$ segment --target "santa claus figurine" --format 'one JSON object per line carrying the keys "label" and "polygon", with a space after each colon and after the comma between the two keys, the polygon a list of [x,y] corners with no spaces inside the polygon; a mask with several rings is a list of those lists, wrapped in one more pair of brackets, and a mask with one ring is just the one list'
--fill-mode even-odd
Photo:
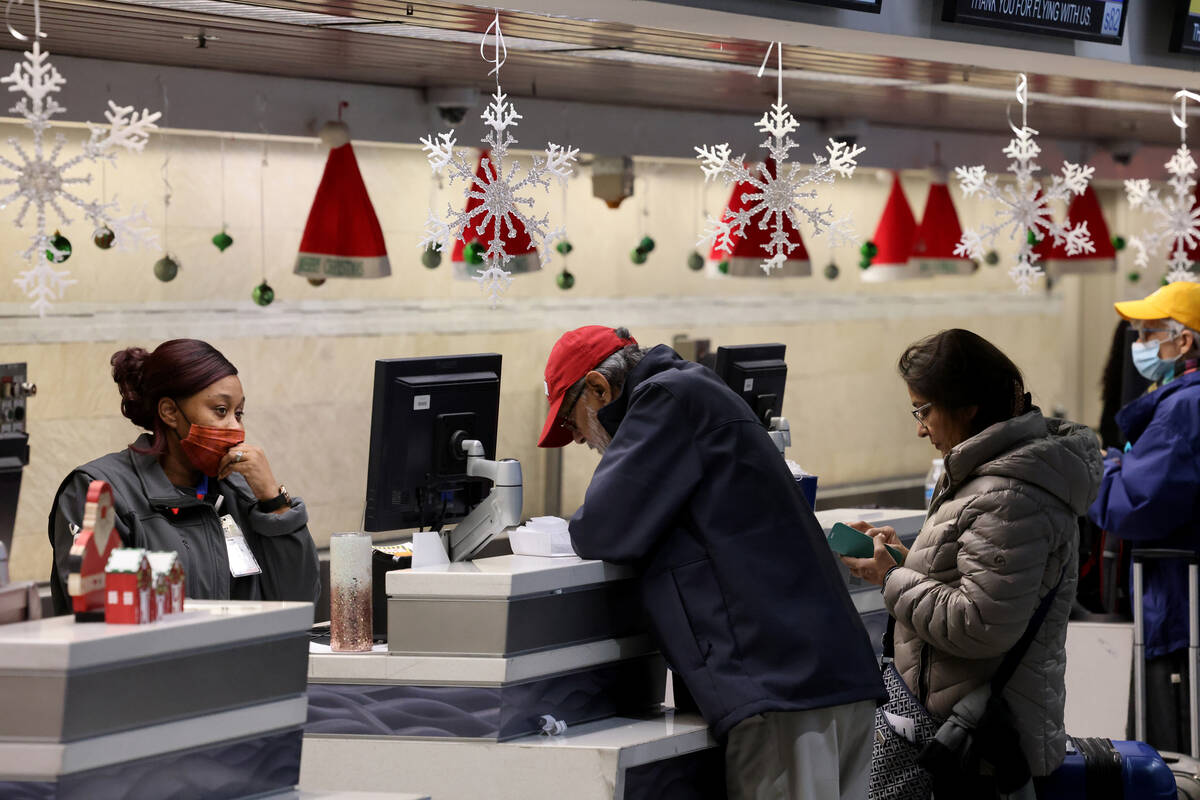
{"label": "santa claus figurine", "polygon": [[114,530],[115,516],[111,486],[103,481],[95,480],[89,485],[82,528],[75,536],[69,555],[68,593],[73,597],[73,608],[77,622],[103,622],[105,618],[105,606],[106,568],[111,552],[121,546],[120,537]]}

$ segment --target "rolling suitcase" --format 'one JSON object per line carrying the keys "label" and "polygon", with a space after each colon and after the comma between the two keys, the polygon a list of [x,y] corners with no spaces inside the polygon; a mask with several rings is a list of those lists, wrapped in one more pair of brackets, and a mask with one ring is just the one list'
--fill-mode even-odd
{"label": "rolling suitcase", "polygon": [[1143,617],[1143,569],[1145,561],[1171,559],[1185,560],[1188,564],[1189,616],[1188,676],[1190,691],[1190,755],[1165,752],[1161,755],[1175,777],[1178,800],[1200,800],[1200,695],[1196,692],[1200,681],[1200,564],[1200,555],[1188,549],[1134,549],[1133,556],[1134,663],[1134,688],[1135,736],[1139,741],[1145,738],[1146,719],[1145,698],[1145,647]]}
{"label": "rolling suitcase", "polygon": [[1158,752],[1147,744],[1137,741],[1114,741],[1097,738],[1068,738],[1066,757],[1058,769],[1049,776],[1035,780],[1037,800],[1177,800],[1176,778]]}

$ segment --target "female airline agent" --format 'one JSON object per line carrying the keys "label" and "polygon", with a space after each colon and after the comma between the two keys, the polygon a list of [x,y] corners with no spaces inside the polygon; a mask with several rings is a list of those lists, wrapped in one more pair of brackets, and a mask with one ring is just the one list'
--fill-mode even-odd
{"label": "female airline agent", "polygon": [[[56,614],[69,612],[70,600],[66,592],[69,550],[82,522],[88,487],[92,480],[104,480],[112,486],[117,530],[124,546],[177,552],[185,569],[187,596],[202,599],[317,600],[321,590],[316,549],[308,530],[306,505],[276,480],[263,449],[245,442],[242,419],[245,400],[237,369],[210,344],[189,338],[164,342],[151,352],[131,347],[112,356],[113,377],[122,395],[121,413],[146,432],[124,450],[101,457],[74,470],[60,485],[48,523],[54,557],[51,583]],[[239,534],[248,547],[240,547]]]}

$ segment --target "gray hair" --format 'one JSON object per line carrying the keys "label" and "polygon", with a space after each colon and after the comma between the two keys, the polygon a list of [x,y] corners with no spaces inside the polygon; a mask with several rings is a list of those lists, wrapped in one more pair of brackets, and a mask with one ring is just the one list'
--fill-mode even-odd
{"label": "gray hair", "polygon": [[[614,396],[621,392],[629,374],[640,362],[647,351],[636,344],[630,344],[608,356],[592,369],[603,376],[613,389]],[[566,400],[563,404],[568,407],[573,406],[586,388],[586,375],[568,389],[564,396]],[[624,327],[613,328],[614,334],[621,339],[632,338],[628,329]]]}

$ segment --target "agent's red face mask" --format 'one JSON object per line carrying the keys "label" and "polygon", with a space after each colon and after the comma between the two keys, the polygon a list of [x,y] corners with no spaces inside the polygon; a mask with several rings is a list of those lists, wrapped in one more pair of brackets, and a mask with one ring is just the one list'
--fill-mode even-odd
{"label": "agent's red face mask", "polygon": [[181,439],[182,448],[193,467],[210,477],[216,477],[221,460],[231,448],[243,442],[245,438],[243,430],[235,428],[221,428],[195,424],[191,424],[187,436]]}

